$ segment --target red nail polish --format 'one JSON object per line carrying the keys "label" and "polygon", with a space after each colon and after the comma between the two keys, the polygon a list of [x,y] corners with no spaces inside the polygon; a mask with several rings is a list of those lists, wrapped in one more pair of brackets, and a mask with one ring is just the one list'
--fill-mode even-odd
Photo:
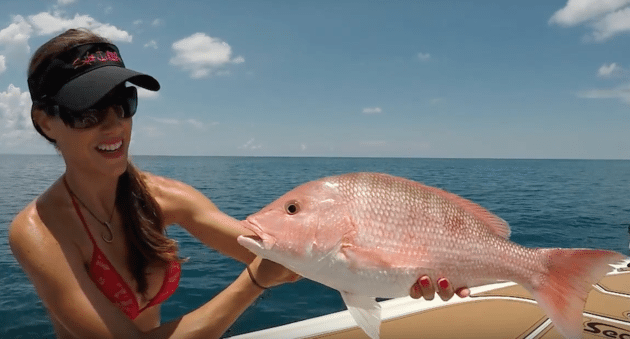
{"label": "red nail polish", "polygon": [[449,285],[448,280],[446,279],[442,279],[438,281],[438,283],[439,287],[444,290],[448,289]]}
{"label": "red nail polish", "polygon": [[430,282],[429,278],[422,278],[421,280],[420,278],[420,284],[423,285],[421,286],[426,288],[430,287]]}

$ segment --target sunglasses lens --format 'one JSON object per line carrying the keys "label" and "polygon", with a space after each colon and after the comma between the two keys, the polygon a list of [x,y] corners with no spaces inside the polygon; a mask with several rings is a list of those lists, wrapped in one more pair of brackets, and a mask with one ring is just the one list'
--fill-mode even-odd
{"label": "sunglasses lens", "polygon": [[92,127],[97,125],[101,123],[104,119],[107,113],[107,110],[97,109],[88,109],[80,114],[72,116],[73,124],[72,122],[71,127],[78,129],[84,129]]}
{"label": "sunglasses lens", "polygon": [[124,95],[123,106],[125,110],[125,117],[132,117],[136,113],[138,101],[137,93],[137,89],[134,87],[127,87],[124,91]]}
{"label": "sunglasses lens", "polygon": [[137,89],[134,87],[126,87],[117,93],[108,97],[95,105],[94,107],[80,112],[71,112],[57,105],[52,106],[49,114],[54,115],[58,115],[69,127],[77,129],[87,129],[98,125],[105,120],[110,108],[114,108],[118,117],[123,118],[130,118],[136,113],[138,100],[137,95]]}

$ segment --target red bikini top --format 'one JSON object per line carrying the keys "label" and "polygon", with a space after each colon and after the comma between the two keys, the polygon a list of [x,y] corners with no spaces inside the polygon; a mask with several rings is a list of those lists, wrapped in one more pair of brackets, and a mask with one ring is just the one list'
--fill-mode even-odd
{"label": "red bikini top", "polygon": [[119,307],[131,320],[135,319],[141,312],[150,307],[161,303],[167,299],[174,293],[178,286],[181,273],[181,267],[178,261],[173,261],[169,262],[162,285],[159,291],[149,302],[146,306],[140,308],[134,292],[116,270],[97,245],[91,233],[88,228],[84,217],[74,197],[70,194],[75,209],[93,244],[93,251],[92,258],[88,272],[92,280],[106,297],[113,303]]}

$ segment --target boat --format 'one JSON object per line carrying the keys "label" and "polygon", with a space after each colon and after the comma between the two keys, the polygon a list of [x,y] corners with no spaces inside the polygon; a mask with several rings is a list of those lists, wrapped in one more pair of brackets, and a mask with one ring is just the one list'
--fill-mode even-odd
{"label": "boat", "polygon": [[[471,297],[464,298],[454,297],[446,302],[436,298],[430,301],[413,299],[409,297],[393,299],[380,302],[382,310],[381,338],[421,338],[425,339],[438,338],[450,338],[553,339],[562,337],[531,295],[522,287],[512,282],[500,282],[471,288]],[[596,284],[589,294],[583,313],[583,339],[605,338],[630,339],[630,257],[625,262],[614,266],[614,271],[610,272]],[[370,339],[356,324],[347,310],[335,313],[232,337],[234,339],[283,338]]]}

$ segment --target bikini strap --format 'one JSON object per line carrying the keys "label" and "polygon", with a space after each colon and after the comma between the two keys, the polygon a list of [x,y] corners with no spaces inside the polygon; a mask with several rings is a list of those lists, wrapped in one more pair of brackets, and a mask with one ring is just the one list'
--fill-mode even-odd
{"label": "bikini strap", "polygon": [[76,212],[80,219],[88,235],[94,246],[96,246],[96,242],[91,233],[87,225],[86,221],[74,196],[67,182],[65,175],[63,177],[63,182],[68,193],[70,197]]}

